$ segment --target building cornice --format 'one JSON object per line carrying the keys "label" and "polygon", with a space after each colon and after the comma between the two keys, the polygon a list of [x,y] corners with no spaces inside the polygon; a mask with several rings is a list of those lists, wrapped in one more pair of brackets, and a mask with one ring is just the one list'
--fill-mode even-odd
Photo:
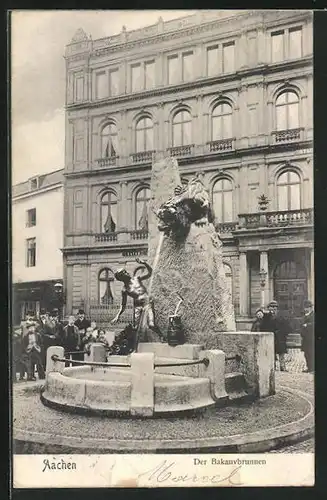
{"label": "building cornice", "polygon": [[12,196],[12,201],[14,204],[14,202],[29,198],[35,197],[41,194],[51,191],[56,190],[59,188],[63,188],[63,182],[60,182],[43,188],[39,188],[35,190],[24,193],[14,196]]}
{"label": "building cornice", "polygon": [[[116,97],[110,97],[96,101],[90,100],[77,103],[66,104],[65,108],[67,112],[72,111],[87,110],[100,108],[106,105],[115,104],[121,104],[132,101],[138,101],[145,98],[160,97],[184,91],[196,89],[199,87],[202,89],[206,86],[211,86],[217,84],[232,82],[234,83],[233,89],[239,87],[240,83],[244,78],[254,76],[262,76],[271,75],[278,72],[286,70],[290,71],[299,68],[305,68],[313,64],[313,56],[307,56],[307,57],[292,61],[287,61],[282,63],[270,64],[265,64],[259,65],[254,68],[246,68],[239,70],[234,73],[224,75],[224,74],[209,78],[205,77],[200,78],[191,82],[187,82],[174,85],[168,85],[150,90],[145,90],[140,92],[124,94]],[[294,79],[296,76],[290,76],[290,79]],[[250,83],[255,85],[255,82]]]}

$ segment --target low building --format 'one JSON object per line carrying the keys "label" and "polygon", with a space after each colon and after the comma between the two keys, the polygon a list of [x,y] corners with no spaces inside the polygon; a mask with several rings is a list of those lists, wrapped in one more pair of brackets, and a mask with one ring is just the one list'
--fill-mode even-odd
{"label": "low building", "polygon": [[94,41],[80,29],[66,49],[66,132],[64,253],[65,283],[68,312],[73,311],[83,304],[89,313],[111,317],[120,300],[120,284],[113,281],[113,270],[123,265],[133,269],[135,256],[147,254],[147,213],[150,190],[151,166],[154,156],[170,154],[178,159],[183,183],[196,174],[200,175],[210,193],[223,241],[226,276],[231,289],[239,328],[248,328],[257,308],[274,298],[279,301],[281,310],[294,318],[301,317],[304,299],[313,297],[313,173],[312,160],[313,118],[313,84],[312,12],[308,11],[200,11],[194,15],[166,22],[159,18],[157,24],[129,32],[124,27],[120,34]]}
{"label": "low building", "polygon": [[62,257],[63,235],[63,169],[32,178],[27,181],[14,185],[12,189],[12,243],[13,323],[18,324],[25,315],[26,311],[30,310],[37,314],[41,308],[50,309],[57,306],[61,299],[56,295],[54,284],[63,282],[63,261]]}

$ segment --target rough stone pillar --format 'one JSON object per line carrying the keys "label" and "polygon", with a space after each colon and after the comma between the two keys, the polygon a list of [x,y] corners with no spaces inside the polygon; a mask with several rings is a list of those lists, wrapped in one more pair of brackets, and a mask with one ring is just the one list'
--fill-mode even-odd
{"label": "rough stone pillar", "polygon": [[146,352],[148,353],[132,353],[130,357],[131,361],[131,402],[130,411],[132,416],[146,416],[144,417],[152,416],[154,412],[154,353]]}
{"label": "rough stone pillar", "polygon": [[209,350],[205,351],[200,351],[199,359],[207,358],[209,360],[209,364],[207,367],[204,365],[200,365],[199,370],[199,377],[209,378],[210,382],[210,389],[212,398],[216,401],[223,399],[228,398],[228,395],[225,388],[225,353],[220,350]]}
{"label": "rough stone pillar", "polygon": [[52,360],[52,356],[55,355],[59,357],[60,358],[64,358],[64,348],[60,346],[51,346],[47,349],[46,364],[46,374],[50,373],[51,372],[57,372],[62,373],[65,367],[65,362],[55,361]]}
{"label": "rough stone pillar", "polygon": [[96,362],[106,362],[106,353],[104,345],[100,343],[92,343],[90,347],[90,354],[85,354],[85,358],[84,356],[85,361]]}
{"label": "rough stone pillar", "polygon": [[239,276],[240,282],[240,315],[244,317],[248,317],[248,295],[249,289],[248,267],[247,256],[246,252],[240,252],[240,278]]}

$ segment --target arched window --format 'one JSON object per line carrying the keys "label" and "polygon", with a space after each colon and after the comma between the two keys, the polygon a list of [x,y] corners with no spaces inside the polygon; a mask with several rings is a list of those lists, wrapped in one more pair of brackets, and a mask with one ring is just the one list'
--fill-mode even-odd
{"label": "arched window", "polygon": [[213,190],[213,206],[214,212],[217,218],[218,222],[229,222],[233,221],[233,186],[231,181],[226,178],[222,178],[217,181],[214,185]]}
{"label": "arched window", "polygon": [[150,188],[145,187],[137,192],[136,196],[135,219],[135,229],[140,230],[148,230],[148,214],[150,195]]}
{"label": "arched window", "polygon": [[224,139],[229,139],[233,137],[232,130],[232,108],[230,104],[226,103],[221,103],[214,107],[211,118],[212,140],[213,141]]}
{"label": "arched window", "polygon": [[151,119],[147,117],[142,117],[144,118],[139,119],[136,125],[136,152],[153,151],[154,147],[153,142],[153,123]]}
{"label": "arched window", "polygon": [[232,273],[231,268],[229,264],[223,263],[225,273],[226,281],[227,288],[230,293],[231,298],[233,297],[232,288]]}
{"label": "arched window", "polygon": [[280,94],[276,100],[276,129],[277,131],[294,129],[299,128],[299,99],[297,95],[294,91],[287,91]]}
{"label": "arched window", "polygon": [[99,296],[98,294],[100,304],[112,304],[114,300],[113,294],[111,288],[111,284],[114,280],[114,275],[111,269],[105,268],[100,271],[98,278],[98,290]]}
{"label": "arched window", "polygon": [[279,176],[277,180],[277,190],[278,210],[282,211],[291,210],[297,210],[301,208],[301,180],[299,176],[296,172],[290,170],[286,171]]}
{"label": "arched window", "polygon": [[185,110],[176,113],[173,118],[172,129],[172,142],[174,147],[188,145],[192,144],[192,120],[191,116],[189,112]]}
{"label": "arched window", "polygon": [[118,156],[118,139],[117,128],[114,123],[109,123],[102,129],[101,134],[101,158],[105,158],[114,157]]}
{"label": "arched window", "polygon": [[112,192],[108,191],[102,195],[101,200],[100,220],[101,226],[101,232],[108,233],[115,232],[117,225],[117,199],[116,195]]}

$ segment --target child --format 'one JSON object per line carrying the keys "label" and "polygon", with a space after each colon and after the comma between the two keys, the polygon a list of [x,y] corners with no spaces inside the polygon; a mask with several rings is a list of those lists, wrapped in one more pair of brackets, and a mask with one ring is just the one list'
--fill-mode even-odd
{"label": "child", "polygon": [[86,329],[86,333],[82,340],[83,348],[84,346],[84,350],[88,355],[90,352],[90,347],[92,343],[96,342],[97,338],[97,333],[91,326]]}

